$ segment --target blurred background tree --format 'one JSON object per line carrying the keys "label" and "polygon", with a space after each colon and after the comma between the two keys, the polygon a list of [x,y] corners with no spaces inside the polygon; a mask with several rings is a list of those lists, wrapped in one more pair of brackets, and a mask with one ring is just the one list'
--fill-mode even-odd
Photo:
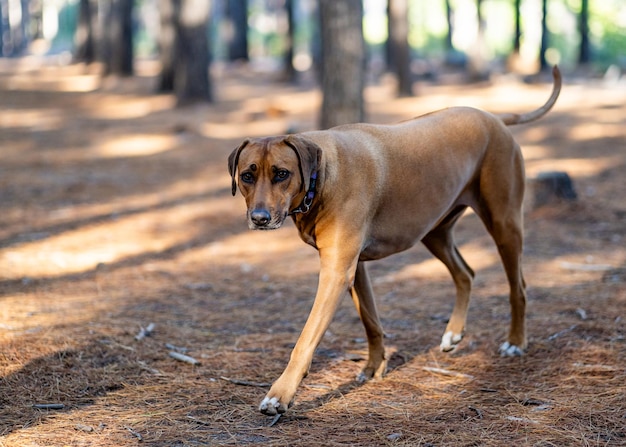
{"label": "blurred background tree", "polygon": [[[323,76],[308,75],[322,72],[326,61],[320,57],[325,27],[333,21],[321,20],[328,5],[311,0],[0,0],[0,57],[35,55],[67,63],[99,64],[103,76],[129,76],[133,74],[135,60],[159,60],[162,68],[158,90],[174,92],[182,104],[195,101],[211,101],[213,88],[210,75],[212,68],[243,61],[250,69],[276,73],[289,82],[322,82]],[[359,21],[365,44],[363,48],[365,82],[375,82],[387,72],[397,81],[398,95],[412,94],[416,81],[436,82],[451,74],[464,81],[489,79],[491,75],[509,72],[530,76],[557,62],[564,71],[578,72],[583,76],[600,76],[607,72],[618,78],[626,68],[626,3],[621,0],[355,0],[351,7],[336,11],[340,16],[325,19]],[[325,53],[334,56],[332,45]]]}
{"label": "blurred background tree", "polygon": [[362,28],[362,4],[360,0],[320,0],[320,11],[322,46],[322,106],[319,125],[323,129],[339,125],[363,121],[365,116],[363,93],[365,81],[365,45]]}

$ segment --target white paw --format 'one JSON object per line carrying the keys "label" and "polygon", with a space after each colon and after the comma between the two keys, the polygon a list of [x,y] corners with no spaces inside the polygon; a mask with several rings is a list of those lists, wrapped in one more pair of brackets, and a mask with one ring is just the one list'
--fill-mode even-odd
{"label": "white paw", "polygon": [[442,352],[448,352],[453,351],[458,343],[462,340],[463,336],[462,334],[455,334],[451,331],[447,331],[443,336],[441,341],[440,348]]}
{"label": "white paw", "polygon": [[280,406],[280,402],[279,402],[278,398],[275,397],[271,398],[265,397],[262,401],[259,407],[259,410],[264,413],[269,414],[276,414],[277,410]]}
{"label": "white paw", "polygon": [[524,354],[523,350],[519,347],[515,345],[511,345],[509,342],[505,342],[500,346],[499,351],[500,355],[504,357],[508,357],[521,356]]}

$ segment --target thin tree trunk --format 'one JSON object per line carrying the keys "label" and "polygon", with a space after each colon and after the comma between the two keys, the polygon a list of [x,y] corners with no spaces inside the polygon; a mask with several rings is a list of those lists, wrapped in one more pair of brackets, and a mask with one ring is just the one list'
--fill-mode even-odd
{"label": "thin tree trunk", "polygon": [[591,60],[591,56],[589,34],[589,27],[588,23],[589,17],[589,4],[588,0],[582,0],[580,13],[579,18],[579,27],[581,40],[580,45],[578,63],[581,65],[588,64]]}
{"label": "thin tree trunk", "polygon": [[363,92],[365,81],[365,47],[362,26],[362,20],[363,8],[361,0],[321,0],[319,3],[320,11],[322,43],[322,85],[323,97],[320,121],[321,128],[327,128],[342,124],[364,121],[364,103]]}
{"label": "thin tree trunk", "polygon": [[247,35],[248,31],[248,0],[228,0],[226,3],[226,8],[227,15],[230,21],[231,29],[231,34],[228,41],[229,55],[229,60],[233,61],[242,60],[246,61],[249,60]]}
{"label": "thin tree trunk", "polygon": [[410,49],[408,41],[409,24],[408,17],[408,0],[388,0],[389,22],[389,33],[391,64],[398,80],[397,95],[403,97],[412,96],[412,83],[410,65]]}
{"label": "thin tree trunk", "polygon": [[174,91],[174,84],[176,60],[175,56],[176,38],[176,32],[174,8],[174,0],[159,0],[160,21],[159,40],[159,53],[161,65],[161,70],[157,90],[162,93]]}
{"label": "thin tree trunk", "polygon": [[93,7],[94,5],[91,0],[80,0],[79,4],[77,28],[75,32],[74,41],[75,48],[74,53],[74,60],[77,62],[91,63],[95,61],[96,56],[93,25],[94,23],[94,16],[97,12]]}
{"label": "thin tree trunk", "polygon": [[294,82],[296,79],[296,71],[293,64],[294,50],[294,35],[295,31],[294,12],[294,0],[286,0],[285,5],[287,16],[287,43],[284,58],[283,69],[285,80],[288,82]]}
{"label": "thin tree trunk", "polygon": [[131,76],[134,70],[133,63],[133,35],[132,22],[133,0],[112,0],[112,19],[109,24],[111,52],[109,62],[109,72],[121,76]]}
{"label": "thin tree trunk", "polygon": [[515,6],[514,4],[515,13],[514,11],[515,17],[515,29],[514,36],[513,51],[516,55],[520,53],[521,43],[521,0],[515,0]]}
{"label": "thin tree trunk", "polygon": [[212,102],[213,98],[209,75],[209,65],[210,61],[208,37],[208,25],[211,7],[211,2],[207,0],[175,0],[176,26],[176,60],[174,88],[178,104],[183,105],[196,102]]}
{"label": "thin tree trunk", "polygon": [[540,51],[539,58],[540,70],[543,71],[547,68],[546,53],[548,47],[549,37],[549,32],[547,26],[547,0],[542,0],[542,6],[541,37]]}

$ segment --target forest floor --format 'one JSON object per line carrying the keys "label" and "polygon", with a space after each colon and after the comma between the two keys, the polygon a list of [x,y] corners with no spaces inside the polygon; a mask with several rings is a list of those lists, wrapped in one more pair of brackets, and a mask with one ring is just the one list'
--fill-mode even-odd
{"label": "forest floor", "polygon": [[[151,95],[154,81],[148,66],[136,79],[104,82],[83,67],[45,67],[29,60],[10,60],[0,67],[0,446],[171,446],[236,445],[577,446],[626,446],[626,85],[567,79],[555,109],[539,123],[512,128],[525,153],[528,178],[549,170],[567,171],[573,179],[579,200],[535,208],[528,193],[524,266],[529,289],[527,354],[519,358],[500,358],[496,351],[508,331],[508,288],[493,243],[474,214],[464,216],[456,234],[462,253],[477,273],[465,340],[453,354],[440,353],[438,345],[453,303],[453,285],[445,269],[420,246],[370,265],[391,359],[385,379],[358,385],[354,380],[365,360],[364,332],[347,294],[316,354],[311,371],[298,390],[295,405],[276,423],[256,410],[269,384],[280,374],[306,318],[317,286],[317,252],[300,241],[292,224],[271,233],[247,230],[243,198],[231,196],[226,157],[244,137],[313,128],[321,97],[314,89],[284,85],[250,69],[224,70],[216,75],[217,104],[176,109],[172,97]],[[388,124],[446,106],[470,105],[496,112],[525,112],[543,104],[550,92],[550,81],[525,85],[514,78],[501,77],[486,85],[417,83],[418,97],[396,99],[388,79],[367,88],[368,121]],[[195,365],[175,360],[168,352],[178,350],[200,361]],[[136,335],[151,324],[152,333],[137,341]]]}

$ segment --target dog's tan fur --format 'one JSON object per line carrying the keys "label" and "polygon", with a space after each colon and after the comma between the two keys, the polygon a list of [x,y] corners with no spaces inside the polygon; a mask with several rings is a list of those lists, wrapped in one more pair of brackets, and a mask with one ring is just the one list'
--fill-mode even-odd
{"label": "dog's tan fur", "polygon": [[[548,112],[557,100],[561,84],[560,72],[554,67],[554,91],[544,106],[528,114],[496,116],[473,108],[449,108],[394,125],[356,124],[298,134],[246,140],[229,157],[229,171],[233,179],[233,195],[238,184],[247,204],[249,227],[255,229],[276,229],[291,215],[303,240],[319,250],[321,266],[317,293],[312,309],[287,366],[261,403],[260,410],[269,415],[285,412],[292,403],[297,388],[309,369],[313,354],[333,316],[340,297],[349,289],[366,331],[369,349],[368,361],[358,378],[362,380],[381,377],[387,369],[382,330],[364,262],[382,258],[409,248],[420,240],[449,269],[456,287],[456,302],[441,343],[442,350],[453,350],[463,335],[474,273],[464,260],[455,245],[453,227],[466,208],[471,207],[481,219],[497,245],[510,287],[511,323],[508,339],[500,348],[502,355],[521,355],[526,346],[525,321],[526,294],[521,265],[522,249],[522,205],[525,180],[522,153],[506,126],[534,121]],[[309,209],[301,205],[315,180],[317,182]]]}

